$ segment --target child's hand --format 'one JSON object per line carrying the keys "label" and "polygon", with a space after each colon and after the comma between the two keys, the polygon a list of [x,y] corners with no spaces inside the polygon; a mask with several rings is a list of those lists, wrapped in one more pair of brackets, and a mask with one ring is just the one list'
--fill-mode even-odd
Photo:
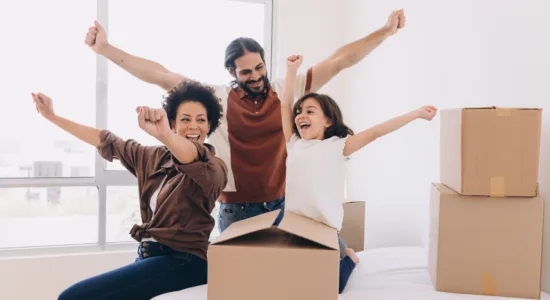
{"label": "child's hand", "polygon": [[290,71],[296,72],[300,66],[301,65],[303,56],[299,55],[292,55],[287,58],[287,70]]}
{"label": "child's hand", "polygon": [[406,20],[403,8],[399,10],[393,11],[389,17],[385,26],[385,28],[390,35],[393,35],[399,31],[397,30],[404,28],[405,26]]}
{"label": "child's hand", "polygon": [[417,117],[420,118],[430,121],[433,119],[437,112],[437,108],[433,106],[425,106],[416,110]]}

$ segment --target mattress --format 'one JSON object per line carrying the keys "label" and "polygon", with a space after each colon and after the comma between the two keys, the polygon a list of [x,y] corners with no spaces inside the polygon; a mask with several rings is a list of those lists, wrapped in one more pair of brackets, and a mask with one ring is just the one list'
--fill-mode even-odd
{"label": "mattress", "polygon": [[[427,267],[427,256],[425,248],[415,247],[393,247],[368,250],[357,253],[361,261],[354,270],[343,293],[339,295],[339,300],[356,300],[371,299],[398,300],[411,299],[434,300],[510,300],[519,298],[480,296],[439,292],[435,291],[431,283]],[[207,284],[176,292],[169,293],[155,297],[154,300],[180,300],[184,299],[207,300]],[[542,293],[541,299],[550,300],[550,294]]]}

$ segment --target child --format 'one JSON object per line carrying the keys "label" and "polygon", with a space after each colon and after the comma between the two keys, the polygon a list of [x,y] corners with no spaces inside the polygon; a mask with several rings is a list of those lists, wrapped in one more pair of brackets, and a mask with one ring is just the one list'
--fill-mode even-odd
{"label": "child", "polygon": [[[287,58],[287,72],[285,80],[281,107],[283,132],[287,143],[287,162],[286,199],[285,210],[300,214],[332,227],[339,232],[342,226],[343,218],[342,198],[344,190],[345,164],[351,154],[378,138],[390,133],[417,119],[432,120],[438,110],[432,106],[426,106],[367,129],[355,135],[352,130],[344,124],[342,114],[336,102],[330,96],[314,93],[310,93],[303,96],[292,106],[293,94],[297,71],[302,62],[302,56],[294,55]],[[339,293],[342,292],[352,271],[359,260],[352,248],[340,249],[343,254],[340,263]]]}

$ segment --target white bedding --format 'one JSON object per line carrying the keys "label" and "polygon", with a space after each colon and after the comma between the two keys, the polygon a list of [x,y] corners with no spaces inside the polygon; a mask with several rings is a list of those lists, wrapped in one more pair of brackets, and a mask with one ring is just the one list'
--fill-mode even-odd
{"label": "white bedding", "polygon": [[[353,272],[343,293],[339,295],[339,300],[356,300],[371,299],[398,300],[411,299],[434,300],[510,300],[518,298],[494,297],[436,292],[431,284],[427,268],[427,257],[425,249],[417,247],[394,247],[369,250],[357,253],[361,260]],[[154,300],[207,300],[207,285],[196,287],[176,292],[168,293],[154,298]],[[550,294],[541,293],[541,299],[550,300]]]}

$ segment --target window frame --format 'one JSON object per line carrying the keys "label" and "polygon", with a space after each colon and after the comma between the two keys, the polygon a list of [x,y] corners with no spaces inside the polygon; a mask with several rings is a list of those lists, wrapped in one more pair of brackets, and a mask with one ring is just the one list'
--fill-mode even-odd
{"label": "window frame", "polygon": [[[67,177],[45,178],[0,178],[0,188],[39,187],[61,187],[80,186],[84,187],[95,186],[98,190],[98,243],[56,246],[44,246],[13,248],[0,248],[0,258],[9,257],[56,255],[63,254],[104,252],[108,251],[135,250],[136,242],[107,242],[107,187],[118,186],[137,186],[137,179],[126,170],[107,170],[107,163],[96,151],[95,156],[95,170],[94,177]],[[108,60],[101,56],[97,55],[96,60],[96,113],[95,124],[96,128],[107,128],[108,112]],[[270,77],[272,76],[273,54],[274,0],[225,0],[229,1],[265,4],[264,28],[265,28],[264,40],[265,58]],[[108,34],[109,30],[108,0],[97,0],[97,18]]]}

